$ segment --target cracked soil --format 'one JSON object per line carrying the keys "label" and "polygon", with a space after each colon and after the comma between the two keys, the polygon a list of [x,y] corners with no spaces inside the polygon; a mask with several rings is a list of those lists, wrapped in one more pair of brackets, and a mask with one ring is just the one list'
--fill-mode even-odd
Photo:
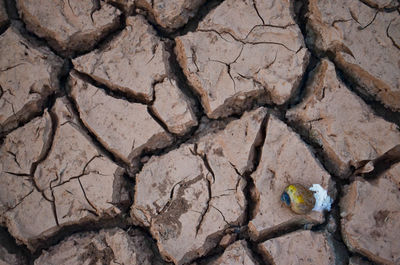
{"label": "cracked soil", "polygon": [[[400,264],[400,0],[194,0],[0,0],[0,264],[18,265],[67,264],[248,264],[333,264],[337,265]],[[294,182],[304,185],[320,184],[334,200],[331,212],[312,212],[302,215],[293,212],[279,200],[283,189]]]}

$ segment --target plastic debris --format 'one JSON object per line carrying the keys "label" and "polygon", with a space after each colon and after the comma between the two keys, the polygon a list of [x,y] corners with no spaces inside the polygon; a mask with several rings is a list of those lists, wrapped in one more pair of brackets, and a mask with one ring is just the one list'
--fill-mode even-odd
{"label": "plastic debris", "polygon": [[311,210],[321,212],[325,210],[330,211],[333,200],[327,193],[327,189],[326,191],[321,185],[317,184],[314,184],[308,189],[314,192],[315,204],[314,208]]}

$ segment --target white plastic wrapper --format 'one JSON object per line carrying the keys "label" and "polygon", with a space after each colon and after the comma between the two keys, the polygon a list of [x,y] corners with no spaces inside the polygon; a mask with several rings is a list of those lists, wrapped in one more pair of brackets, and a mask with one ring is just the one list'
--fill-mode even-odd
{"label": "white plastic wrapper", "polygon": [[321,212],[325,210],[329,211],[331,210],[331,206],[333,201],[331,197],[327,194],[327,190],[323,189],[321,185],[317,184],[314,184],[308,189],[314,192],[315,201],[315,205],[313,209],[311,210]]}

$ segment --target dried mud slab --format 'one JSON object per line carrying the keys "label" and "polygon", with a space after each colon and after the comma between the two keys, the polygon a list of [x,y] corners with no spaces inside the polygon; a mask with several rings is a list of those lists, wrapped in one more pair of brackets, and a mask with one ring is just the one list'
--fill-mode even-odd
{"label": "dried mud slab", "polygon": [[169,132],[182,136],[188,132],[193,127],[198,125],[197,118],[193,110],[194,103],[187,97],[186,97],[178,87],[175,80],[166,78],[163,82],[159,83],[154,86],[155,94],[155,99],[153,105],[151,106],[151,110],[157,118],[163,122],[167,127]]}
{"label": "dried mud slab", "polygon": [[359,253],[378,263],[387,264],[399,264],[400,260],[400,243],[399,239],[400,235],[400,164],[398,164],[378,179],[370,182],[360,179],[358,179],[345,188],[345,195],[340,202],[342,234],[345,243],[351,250]]}
{"label": "dried mud slab", "polygon": [[271,264],[277,265],[292,264],[306,265],[307,264],[317,264],[322,265],[341,264],[335,256],[335,251],[330,241],[331,239],[326,235],[322,233],[314,232],[307,230],[303,231],[295,232],[272,239],[258,245],[259,250],[267,261]]}
{"label": "dried mud slab", "polygon": [[105,1],[120,7],[125,13],[131,14],[134,8],[138,8],[146,11],[148,16],[152,23],[156,24],[168,32],[172,32],[172,31],[184,26],[188,21],[191,18],[195,16],[198,10],[207,0],[107,0]]}
{"label": "dried mud slab", "polygon": [[8,17],[5,6],[5,1],[1,1],[0,4],[0,30],[5,26],[7,25],[9,21],[8,22]]}
{"label": "dried mud slab", "polygon": [[[207,170],[201,158],[191,153],[192,146],[184,146],[159,158],[151,159],[137,177],[137,183],[135,195],[135,202],[131,211],[131,215],[145,226],[149,226],[153,237],[157,240],[160,251],[164,258],[177,264],[184,264],[199,255],[206,253],[203,248],[210,229],[212,234],[223,229],[226,224],[223,220],[222,215],[214,208],[208,205],[210,198],[209,183],[212,176]],[[205,230],[206,225],[210,226],[208,218],[203,221],[203,217],[209,206],[211,211],[208,216],[215,218],[213,225]],[[151,175],[158,176],[151,179]],[[152,194],[146,198],[145,194]],[[199,227],[202,222],[203,228]],[[182,163],[180,167],[177,163]]]}
{"label": "dried mud slab", "polygon": [[[254,144],[259,141],[259,131],[262,126],[266,113],[266,109],[261,108],[245,114],[242,119],[231,122],[226,130],[208,133],[200,137],[192,144],[184,144],[179,148],[161,156],[153,156],[144,166],[142,170],[136,177],[135,198],[131,211],[132,218],[141,225],[148,227],[156,240],[162,256],[167,260],[179,264],[187,263],[196,258],[202,256],[218,244],[225,229],[235,225],[239,225],[244,221],[245,215],[246,200],[243,192],[246,182],[235,167],[242,169],[251,167],[248,159],[254,156]],[[237,162],[234,158],[239,149],[246,161]],[[230,144],[234,142],[236,146],[231,149]]]}
{"label": "dried mud slab", "polygon": [[[35,161],[37,166],[32,167],[31,181],[35,187],[27,195],[19,193],[27,192],[23,189],[16,189],[15,193],[21,198],[20,202],[4,214],[4,221],[9,231],[18,242],[26,245],[32,251],[45,240],[67,225],[80,224],[114,217],[120,213],[120,208],[128,202],[128,197],[123,178],[119,168],[99,152],[75,121],[70,107],[64,98],[59,98],[56,102],[51,112],[57,122],[52,142],[45,154],[39,161]],[[30,131],[37,137],[30,147],[37,149],[41,146],[41,127],[37,127],[38,129]],[[22,141],[17,147],[20,153],[24,152]],[[42,149],[34,152],[42,154]],[[34,153],[26,152],[31,155],[36,155]]]}
{"label": "dried mud slab", "polygon": [[189,100],[179,89],[175,80],[171,79],[168,60],[170,56],[163,41],[155,35],[157,34],[141,15],[127,18],[127,28],[107,46],[75,59],[73,61],[76,70],[84,73],[113,90],[122,92],[131,97],[146,103],[154,102],[151,109],[156,116],[165,124],[170,132],[175,134],[182,135],[189,131],[192,127],[197,125],[197,120],[192,109],[192,104]]}
{"label": "dried mud slab", "polygon": [[71,56],[76,52],[82,52],[90,50],[94,47],[96,43],[108,34],[118,28],[120,23],[120,11],[111,5],[106,4],[102,1],[82,0],[17,0],[17,7],[22,19],[26,24],[28,29],[40,37],[46,39],[53,48],[65,56]]}
{"label": "dried mud slab", "polygon": [[267,122],[266,135],[260,162],[257,169],[251,176],[254,181],[255,187],[254,191],[257,201],[253,214],[253,218],[248,224],[250,235],[253,240],[261,240],[273,232],[293,226],[322,223],[324,219],[323,213],[317,212],[312,212],[306,215],[298,215],[293,212],[280,201],[281,194],[287,185],[295,183],[300,183],[306,187],[310,187],[314,184],[319,184],[329,192],[330,196],[334,195],[334,184],[330,176],[323,168],[306,144],[301,140],[299,136],[273,115],[272,114]]}
{"label": "dried mud slab", "polygon": [[127,100],[115,98],[106,94],[104,90],[96,87],[79,79],[73,72],[70,76],[69,84],[71,88],[71,95],[76,104],[80,117],[85,125],[96,137],[103,145],[108,150],[128,164],[135,158],[140,155],[143,150],[149,151],[159,149],[171,144],[173,139],[171,135],[162,128],[152,117],[149,113],[146,105],[135,103],[131,103]]}
{"label": "dried mud slab", "polygon": [[34,189],[14,208],[6,212],[4,216],[6,226],[10,233],[16,240],[18,244],[25,244],[31,251],[35,250],[40,240],[49,237],[59,229],[54,215],[52,202],[45,198],[42,193]]}
{"label": "dried mud slab", "polygon": [[[212,134],[206,130],[199,135],[203,135],[203,141],[198,142],[197,147],[197,152],[204,156],[205,154],[211,164],[214,158],[217,161],[219,156],[224,156],[240,175],[243,175],[247,172],[254,170],[255,154],[255,147],[260,145],[263,142],[261,130],[263,130],[267,119],[267,108],[259,108],[249,112],[245,112],[239,120],[231,121],[221,132]],[[210,126],[211,131],[212,126]]]}
{"label": "dried mud slab", "polygon": [[200,97],[206,113],[209,118],[216,118],[228,116],[233,113],[238,113],[255,102],[260,103],[272,103],[280,105],[286,103],[294,93],[298,86],[307,65],[309,54],[305,46],[302,34],[294,21],[289,1],[277,1],[270,3],[251,1],[230,0],[224,2],[208,14],[199,25],[196,31],[176,38],[176,46],[175,50],[178,60],[190,84]]}
{"label": "dried mud slab", "polygon": [[169,31],[176,29],[183,26],[187,23],[189,19],[193,17],[202,4],[206,2],[206,0],[136,0],[136,6],[145,10],[149,13],[151,19],[157,24],[163,28]]}
{"label": "dried mud slab", "polygon": [[97,232],[90,232],[75,234],[65,239],[58,244],[45,251],[35,260],[34,265],[66,264],[64,265],[82,264],[115,264],[150,265],[154,264],[159,265],[164,264],[158,256],[153,252],[154,247],[151,241],[140,231],[133,229],[128,232],[118,228],[112,229],[104,229]]}
{"label": "dried mud slab", "polygon": [[34,45],[22,37],[15,28],[11,27],[0,36],[0,134],[16,128],[19,123],[27,122],[33,117],[41,112],[49,95],[53,93],[59,89],[58,77],[60,74],[63,62],[60,58],[56,56],[48,49]]}
{"label": "dried mud slab", "polygon": [[52,123],[49,115],[46,111],[43,116],[34,119],[30,122],[7,135],[4,142],[0,148],[0,222],[3,223],[5,222],[4,216],[6,212],[12,210],[16,207],[28,196],[33,192],[34,186],[32,182],[31,171],[32,166],[42,159],[46,149],[48,149],[52,131]]}
{"label": "dried mud slab", "polygon": [[336,65],[357,84],[356,88],[373,98],[381,102],[387,107],[395,111],[400,111],[400,63],[398,59],[400,55],[400,17],[398,12],[380,12],[362,2],[381,8],[390,5],[390,1],[365,1],[354,0],[348,1],[344,0],[332,2],[327,0],[320,1],[312,0],[309,4],[309,10],[307,26],[309,38],[308,42],[312,45],[321,53],[328,52],[332,54]]}
{"label": "dried mud slab", "polygon": [[366,160],[371,160],[381,155],[395,146],[400,143],[400,133],[396,125],[388,122],[381,118],[374,115],[373,111],[358,97],[348,89],[344,83],[339,80],[336,74],[334,65],[327,60],[323,60],[316,68],[306,88],[306,95],[302,103],[287,112],[286,117],[302,129],[304,134],[308,135],[309,139],[321,146],[328,165],[335,174],[340,177],[348,177],[351,173],[353,168],[358,168],[359,163]]}
{"label": "dried mud slab", "polygon": [[153,29],[141,15],[133,17],[128,17],[126,21],[127,27],[114,39],[107,45],[86,55],[74,59],[73,62],[75,69],[90,76],[97,81],[106,85],[112,90],[121,91],[146,102],[152,101],[154,96],[154,85],[164,79],[169,73],[168,60],[169,54],[166,50],[165,43],[160,40]]}
{"label": "dried mud slab", "polygon": [[221,257],[209,263],[211,265],[257,265],[259,264],[254,257],[246,241],[242,240],[241,240],[232,244],[227,248],[225,250]]}

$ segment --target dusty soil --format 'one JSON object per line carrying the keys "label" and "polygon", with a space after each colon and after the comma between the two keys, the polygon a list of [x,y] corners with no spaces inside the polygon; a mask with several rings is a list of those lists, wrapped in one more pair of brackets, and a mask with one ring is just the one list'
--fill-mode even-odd
{"label": "dusty soil", "polygon": [[[216,0],[0,0],[0,264],[319,264],[400,264],[400,0],[310,0],[306,1]],[[331,212],[313,212],[303,215],[295,214],[279,200],[283,189],[292,182],[308,186],[320,184],[334,200]]]}

